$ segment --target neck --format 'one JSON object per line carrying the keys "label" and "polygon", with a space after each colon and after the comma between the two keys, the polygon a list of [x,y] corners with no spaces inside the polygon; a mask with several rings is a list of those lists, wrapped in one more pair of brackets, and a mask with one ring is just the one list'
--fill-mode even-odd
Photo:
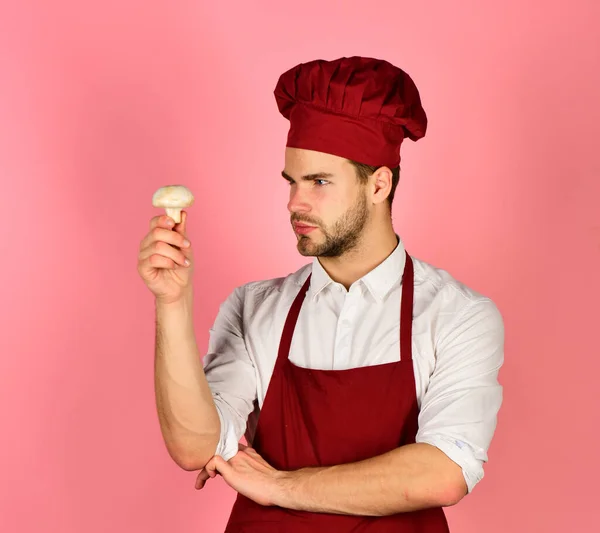
{"label": "neck", "polygon": [[348,290],[353,283],[364,276],[388,258],[398,245],[397,237],[390,222],[383,230],[364,232],[356,247],[339,257],[318,257],[319,261],[332,280],[341,284]]}

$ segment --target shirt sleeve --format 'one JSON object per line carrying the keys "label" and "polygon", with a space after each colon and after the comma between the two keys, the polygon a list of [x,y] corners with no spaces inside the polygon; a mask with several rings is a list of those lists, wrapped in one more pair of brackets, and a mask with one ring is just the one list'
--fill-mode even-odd
{"label": "shirt sleeve", "polygon": [[213,326],[210,330],[208,351],[204,358],[204,370],[220,420],[221,426],[220,439],[215,453],[229,461],[238,451],[238,444],[245,431],[249,414],[253,409],[257,393],[257,386],[255,368],[246,348],[244,337],[243,310],[243,287],[237,287],[221,305]]}
{"label": "shirt sleeve", "polygon": [[469,493],[484,476],[483,465],[488,459],[487,452],[496,428],[498,412],[503,399],[503,389],[498,380],[498,375],[504,359],[504,326],[502,316],[493,302],[487,298],[469,302],[442,331],[437,339],[435,367],[421,405],[416,442],[427,443],[437,447],[461,467]]}

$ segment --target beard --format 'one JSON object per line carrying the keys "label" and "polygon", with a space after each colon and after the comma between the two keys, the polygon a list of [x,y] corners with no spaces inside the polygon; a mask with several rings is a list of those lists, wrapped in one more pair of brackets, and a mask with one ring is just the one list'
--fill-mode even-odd
{"label": "beard", "polygon": [[356,247],[360,240],[368,219],[368,212],[366,196],[360,193],[357,200],[329,229],[319,221],[305,218],[296,215],[292,216],[292,222],[303,222],[316,226],[322,231],[324,241],[320,243],[314,242],[310,235],[299,235],[299,240],[297,246],[299,253],[304,256],[331,257],[340,257]]}

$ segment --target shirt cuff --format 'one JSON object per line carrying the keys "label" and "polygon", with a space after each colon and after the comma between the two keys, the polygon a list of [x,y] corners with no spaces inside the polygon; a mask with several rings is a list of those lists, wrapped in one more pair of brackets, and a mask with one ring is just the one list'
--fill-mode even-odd
{"label": "shirt cuff", "polygon": [[221,428],[220,437],[215,454],[221,456],[226,462],[232,458],[238,453],[239,449],[238,445],[239,441],[236,435],[234,424],[232,424],[224,414],[217,398],[214,398],[216,407],[220,420]]}
{"label": "shirt cuff", "polygon": [[426,443],[436,447],[446,454],[449,458],[460,466],[462,470],[463,476],[467,485],[468,493],[471,493],[476,484],[484,478],[483,462],[477,459],[471,446],[467,443],[459,440],[437,435],[429,435],[431,436],[420,437],[415,440],[419,443]]}

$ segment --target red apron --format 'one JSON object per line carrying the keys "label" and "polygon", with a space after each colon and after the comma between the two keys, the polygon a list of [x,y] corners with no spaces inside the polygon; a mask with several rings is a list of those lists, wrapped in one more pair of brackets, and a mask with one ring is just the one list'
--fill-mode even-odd
{"label": "red apron", "polygon": [[[405,444],[414,443],[418,427],[418,409],[411,348],[413,296],[414,289],[412,260],[408,254],[403,275],[400,322],[400,346],[401,360],[385,364],[341,370],[314,370],[297,366],[289,360],[289,351],[296,322],[310,282],[310,274],[292,305],[283,330],[278,356],[259,418],[252,446],[270,465],[280,470],[291,470],[313,466],[329,466],[359,461],[383,454]],[[238,493],[225,533],[297,533],[346,532],[449,533],[447,522],[442,507],[381,517],[357,516],[297,511],[274,506],[262,506]]]}

